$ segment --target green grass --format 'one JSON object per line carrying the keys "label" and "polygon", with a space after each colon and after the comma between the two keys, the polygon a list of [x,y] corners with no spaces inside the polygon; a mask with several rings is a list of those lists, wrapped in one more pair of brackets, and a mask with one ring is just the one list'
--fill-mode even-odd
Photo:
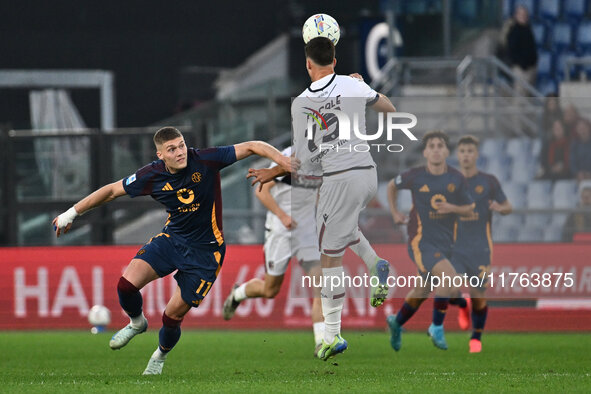
{"label": "green grass", "polygon": [[4,332],[0,334],[0,392],[202,392],[206,391],[239,392],[458,392],[501,392],[506,391],[541,392],[591,392],[591,336],[587,334],[489,334],[485,336],[483,354],[467,354],[468,335],[464,333],[447,333],[449,351],[436,350],[424,333],[404,333],[402,350],[396,354],[390,347],[387,334],[376,332],[353,332],[345,330],[343,334],[349,343],[348,351],[327,362],[314,359],[312,335],[307,332],[184,331],[178,345],[169,356],[162,376],[140,376],[157,344],[157,330],[136,337],[126,348],[113,352],[108,346],[109,334],[92,335],[88,332]]}

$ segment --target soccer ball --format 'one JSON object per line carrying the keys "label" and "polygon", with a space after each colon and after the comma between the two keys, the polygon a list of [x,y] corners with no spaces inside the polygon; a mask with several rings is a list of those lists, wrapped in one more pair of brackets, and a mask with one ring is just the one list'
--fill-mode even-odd
{"label": "soccer ball", "polygon": [[303,26],[302,31],[303,39],[306,45],[311,39],[318,37],[325,37],[331,40],[335,46],[338,42],[340,37],[340,29],[336,20],[328,14],[315,14],[307,19]]}
{"label": "soccer ball", "polygon": [[89,323],[93,326],[102,326],[102,327],[106,326],[110,323],[111,319],[111,314],[108,308],[102,305],[94,305],[89,311],[88,315],[88,319]]}

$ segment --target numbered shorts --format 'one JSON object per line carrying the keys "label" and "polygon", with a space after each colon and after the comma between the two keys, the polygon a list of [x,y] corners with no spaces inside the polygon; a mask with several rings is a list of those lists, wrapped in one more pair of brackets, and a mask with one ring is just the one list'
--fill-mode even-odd
{"label": "numbered shorts", "polygon": [[289,262],[292,256],[297,259],[307,272],[312,265],[308,263],[315,262],[319,262],[320,256],[317,246],[313,245],[310,246],[300,245],[294,238],[292,233],[285,231],[267,231],[265,237],[264,252],[266,273],[273,276],[281,276],[285,274]]}
{"label": "numbered shorts", "polygon": [[[451,262],[458,274],[467,274],[468,278],[475,277],[479,277],[478,286],[473,286],[476,288],[486,288],[488,284],[488,277],[487,275],[490,269],[491,261],[491,255],[488,247],[486,250],[470,251],[458,251],[454,250],[451,257]],[[473,279],[467,283],[475,283],[477,282]],[[484,278],[484,281],[479,279]]]}
{"label": "numbered shorts", "polygon": [[422,243],[419,245],[413,245],[412,243],[408,245],[408,252],[411,259],[417,267],[419,274],[425,278],[426,278],[428,273],[430,274],[435,265],[443,259],[450,259],[451,255],[451,248],[444,248],[429,244],[430,243]]}
{"label": "numbered shorts", "polygon": [[317,223],[318,242],[321,253],[334,257],[342,256],[348,246],[359,242],[358,225],[360,213],[376,194],[377,190],[377,176],[375,168],[367,169],[351,170],[338,174],[324,177],[320,190],[316,215]]}
{"label": "numbered shorts", "polygon": [[222,266],[225,253],[225,243],[220,246],[216,245],[201,245],[197,247],[188,247],[169,234],[162,233],[154,237],[137,252],[135,258],[146,261],[156,272],[160,277],[164,277],[178,269],[174,277],[181,290],[181,296],[184,302],[194,307],[198,306],[210,290],[217,277]]}

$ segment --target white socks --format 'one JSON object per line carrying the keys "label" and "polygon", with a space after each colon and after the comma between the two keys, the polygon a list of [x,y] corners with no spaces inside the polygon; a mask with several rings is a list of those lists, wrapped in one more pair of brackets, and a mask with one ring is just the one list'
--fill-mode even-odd
{"label": "white socks", "polygon": [[152,359],[165,360],[167,355],[167,353],[163,353],[160,349],[160,347],[158,347],[151,357]]}
{"label": "white socks", "polygon": [[313,323],[313,331],[314,335],[315,345],[317,345],[321,344],[323,339],[325,328],[325,323],[323,322],[315,322],[317,323]]}
{"label": "white socks", "polygon": [[[321,299],[325,325],[324,340],[327,344],[332,344],[336,335],[340,334],[341,322],[341,313],[344,305],[345,297],[345,288],[342,280],[344,272],[342,266],[339,267],[327,268],[322,269],[324,287],[321,290]],[[337,276],[340,280],[331,282],[332,276]],[[332,283],[337,286],[332,287]]]}
{"label": "white socks", "polygon": [[234,299],[236,302],[240,302],[247,298],[246,293],[246,283],[242,283],[234,292]]}
{"label": "white socks", "polygon": [[135,317],[130,317],[131,326],[135,329],[140,329],[143,327],[145,319],[143,312],[141,314]]}
{"label": "white socks", "polygon": [[357,235],[361,241],[358,243],[349,247],[349,248],[362,259],[369,270],[373,268],[379,258],[374,250],[368,241],[361,232],[357,228]]}

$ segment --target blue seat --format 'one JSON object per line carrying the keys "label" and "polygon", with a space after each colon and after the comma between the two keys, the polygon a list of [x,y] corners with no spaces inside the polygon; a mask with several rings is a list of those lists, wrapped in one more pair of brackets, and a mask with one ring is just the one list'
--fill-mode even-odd
{"label": "blue seat", "polygon": [[539,48],[543,48],[545,47],[547,43],[546,30],[546,25],[543,23],[534,23],[531,25],[535,40],[536,44]]}
{"label": "blue seat", "polygon": [[503,20],[505,20],[511,17],[513,12],[514,7],[513,4],[513,0],[503,0],[502,7]]}
{"label": "blue seat", "polygon": [[551,44],[553,51],[558,52],[562,52],[571,48],[573,35],[571,25],[567,23],[558,23],[552,28],[551,39]]}
{"label": "blue seat", "polygon": [[549,76],[545,76],[543,77],[539,77],[537,83],[537,88],[540,93],[545,96],[549,94],[554,94],[558,93],[558,82],[556,79],[552,78]]}
{"label": "blue seat", "polygon": [[572,78],[577,78],[580,71],[580,67],[576,65],[572,65],[566,70],[566,60],[569,59],[577,58],[576,53],[572,51],[568,51],[558,55],[556,63],[556,74],[559,80],[564,80],[567,71],[571,79]]}
{"label": "blue seat", "polygon": [[486,157],[490,162],[490,160],[504,156],[504,152],[505,140],[498,138],[486,138],[482,143],[480,149],[480,155]]}
{"label": "blue seat", "polygon": [[[515,209],[516,208],[526,208],[526,184],[520,183],[508,183],[502,184],[503,189],[507,197]],[[513,215],[504,216],[503,219],[508,218]]]}
{"label": "blue seat", "polygon": [[587,21],[581,23],[578,27],[575,37],[575,45],[578,52],[585,52],[591,49],[591,21]]}
{"label": "blue seat", "polygon": [[583,19],[587,11],[587,0],[566,0],[563,6],[563,10],[566,17],[570,20],[574,22],[578,22]]}
{"label": "blue seat", "polygon": [[558,0],[540,0],[539,9],[538,15],[542,18],[548,20],[553,21],[557,20],[560,16],[561,11],[560,8],[561,2]]}
{"label": "blue seat", "polygon": [[542,50],[538,52],[538,59],[537,70],[538,78],[551,77],[554,72],[554,66],[555,58],[553,54],[548,51]]}
{"label": "blue seat", "polygon": [[577,182],[574,180],[560,180],[555,182],[554,187],[552,192],[552,196],[553,206],[556,208],[572,208],[577,206],[578,201],[578,197]]}

